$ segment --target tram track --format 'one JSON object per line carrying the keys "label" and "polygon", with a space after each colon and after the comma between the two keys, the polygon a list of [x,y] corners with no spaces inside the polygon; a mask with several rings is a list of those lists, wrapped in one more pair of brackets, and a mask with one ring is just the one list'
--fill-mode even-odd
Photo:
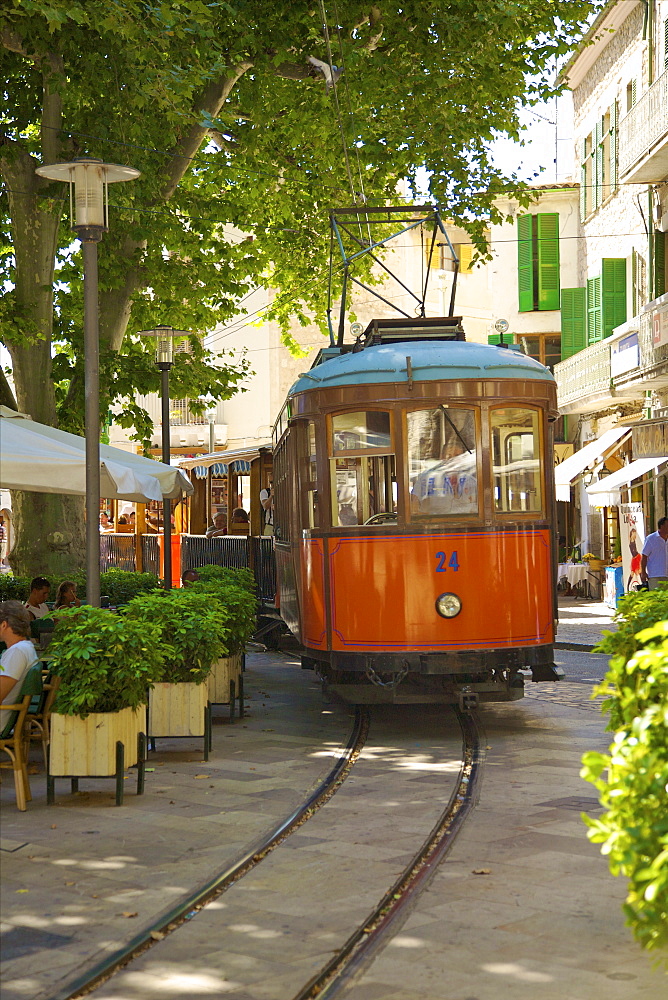
{"label": "tram track", "polygon": [[356,928],[343,945],[317,974],[294,996],[292,1000],[326,1000],[341,995],[353,978],[362,972],[399,928],[408,915],[417,898],[430,882],[438,866],[450,849],[477,798],[481,768],[481,751],[479,727],[475,716],[456,711],[464,742],[462,764],[458,779],[447,805],[430,833],[412,860],[364,921]]}
{"label": "tram track", "polygon": [[289,815],[264,837],[260,844],[249,851],[233,864],[219,872],[155,921],[147,926],[128,943],[61,987],[49,1000],[74,1000],[91,994],[103,984],[177,929],[255,868],[273,851],[329,801],[346,779],[358,758],[367,740],[370,718],[369,709],[357,707],[354,724],[346,747],[328,774],[313,792]]}
{"label": "tram track", "polygon": [[[416,853],[414,846],[402,861],[405,866],[399,874],[395,868],[391,879],[377,883],[377,894],[369,890],[373,882],[365,890],[366,905],[371,911],[358,907],[354,919],[327,930],[327,922],[321,923],[320,943],[331,938],[336,950],[315,975],[319,963],[317,958],[308,970],[308,961],[282,995],[290,997],[300,979],[304,983],[292,1000],[320,1000],[341,995],[356,982],[380,951],[400,929],[451,846],[477,796],[481,761],[480,741],[475,717],[457,712],[457,720],[461,731],[462,751],[442,761],[434,760],[433,765],[439,772],[449,759],[454,767],[447,804],[430,811],[429,832]],[[364,747],[369,724],[369,711],[358,708],[353,732],[345,752],[312,796],[272,831],[262,844],[163,917],[117,954],[109,957],[102,968],[90,970],[78,985],[61,990],[49,1000],[71,1000],[91,994],[111,980],[102,991],[102,996],[118,994],[113,979],[116,973],[130,974],[135,985],[129,989],[127,996],[143,996],[136,973],[148,967],[142,957],[152,946],[189,921],[185,940],[177,945],[181,955],[192,956],[194,942],[207,939],[207,922],[198,930],[200,920],[188,921],[202,910],[201,920],[208,913],[208,935],[220,935],[231,924],[232,933],[253,929],[243,925],[244,902],[232,911],[225,909],[226,915],[221,926],[214,901],[244,876],[258,868],[259,863],[325,805],[342,785]],[[382,759],[386,746],[381,737],[379,746],[370,745],[370,757],[365,751],[367,776],[361,782],[369,782],[368,765],[380,751]],[[250,883],[251,895],[257,891],[259,877],[264,887],[280,885],[259,872]],[[301,912],[301,887],[291,899],[287,912]],[[168,980],[175,965],[182,970],[177,951],[167,962],[166,973]],[[327,885],[329,876],[321,871],[319,885]],[[153,959],[150,967],[152,980],[158,967]],[[121,978],[120,995],[124,995],[125,978]],[[222,951],[223,967],[227,967],[226,952]],[[425,759],[419,750],[415,763]],[[207,973],[212,971],[210,960],[206,963]],[[350,925],[357,923],[355,930],[350,934]],[[397,801],[387,803],[396,809]],[[207,904],[214,904],[213,914]],[[341,834],[334,833],[335,843]]]}

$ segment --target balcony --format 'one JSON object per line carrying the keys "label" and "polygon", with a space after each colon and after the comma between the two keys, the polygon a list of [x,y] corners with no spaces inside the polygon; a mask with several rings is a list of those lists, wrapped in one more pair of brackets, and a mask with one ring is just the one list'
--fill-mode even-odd
{"label": "balcony", "polygon": [[660,183],[668,178],[668,70],[663,73],[619,123],[619,170],[620,180],[625,183]]}
{"label": "balcony", "polygon": [[611,384],[610,343],[603,341],[588,347],[554,366],[554,374],[557,384],[558,406],[561,414],[592,412],[610,405],[615,401]]}

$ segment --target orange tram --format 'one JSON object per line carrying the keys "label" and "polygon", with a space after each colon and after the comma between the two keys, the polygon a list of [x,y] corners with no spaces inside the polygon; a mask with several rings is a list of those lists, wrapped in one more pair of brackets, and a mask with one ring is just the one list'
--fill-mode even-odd
{"label": "orange tram", "polygon": [[312,368],[295,382],[274,428],[275,549],[281,616],[306,650],[301,665],[315,669],[333,690],[352,702],[445,702],[471,708],[480,702],[522,698],[525,679],[554,682],[562,675],[552,660],[556,613],[556,545],[552,467],[552,428],[557,416],[555,381],[548,369],[512,348],[466,342],[459,317],[373,321],[356,343],[323,349]]}

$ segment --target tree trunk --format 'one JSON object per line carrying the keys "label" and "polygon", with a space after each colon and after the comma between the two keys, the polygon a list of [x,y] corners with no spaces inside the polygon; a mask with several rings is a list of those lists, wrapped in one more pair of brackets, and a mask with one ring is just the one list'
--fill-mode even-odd
{"label": "tree trunk", "polygon": [[56,583],[68,578],[73,571],[81,569],[85,565],[84,501],[81,497],[12,490],[12,514],[15,530],[14,534],[15,542],[9,556],[10,565],[15,575],[30,577],[41,575]]}
{"label": "tree trunk", "polygon": [[[16,266],[15,295],[16,338],[7,335],[6,342],[12,358],[16,401],[19,411],[29,414],[34,420],[53,426],[57,425],[55,394],[51,372],[51,341],[53,325],[53,281],[55,257],[63,203],[68,194],[65,185],[45,182],[35,174],[36,161],[16,144],[6,144],[2,152],[2,173],[8,189]],[[27,576],[43,575],[61,580],[84,565],[85,555],[83,498],[12,490],[12,514],[15,526],[13,547],[9,560],[14,573]],[[63,70],[57,57],[52,57],[43,65],[45,101],[43,153],[46,162],[55,162],[62,153],[59,134],[61,100],[52,80]]]}

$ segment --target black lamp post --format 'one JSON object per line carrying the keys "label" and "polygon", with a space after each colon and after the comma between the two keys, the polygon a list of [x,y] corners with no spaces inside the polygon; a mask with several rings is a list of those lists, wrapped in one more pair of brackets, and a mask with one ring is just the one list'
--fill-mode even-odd
{"label": "black lamp post", "polygon": [[[139,335],[155,338],[156,342],[155,353],[155,364],[161,372],[162,444],[162,463],[170,465],[170,410],[169,375],[173,362],[173,344],[175,339],[186,337],[190,331],[180,331],[168,326],[161,325],[152,330],[142,331]],[[163,499],[163,551],[164,589],[171,590],[172,582],[171,523],[171,500]]]}
{"label": "black lamp post", "polygon": [[90,604],[97,607],[100,603],[100,548],[99,525],[100,489],[99,343],[98,274],[97,244],[108,227],[108,184],[133,179],[141,175],[139,171],[131,167],[108,164],[96,159],[81,159],[66,163],[62,163],[36,168],[36,174],[47,179],[65,181],[70,184],[70,209],[71,225],[81,242],[84,268],[84,359],[85,381],[86,499],[86,552],[87,598]]}

